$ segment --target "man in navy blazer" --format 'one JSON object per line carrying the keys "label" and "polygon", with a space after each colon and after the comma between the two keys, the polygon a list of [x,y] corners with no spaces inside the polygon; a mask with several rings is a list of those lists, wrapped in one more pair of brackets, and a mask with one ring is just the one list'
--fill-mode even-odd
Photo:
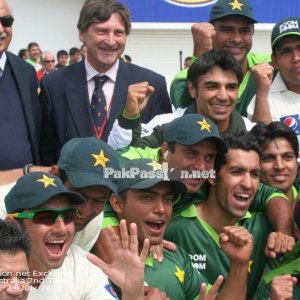
{"label": "man in navy blazer", "polygon": [[171,105],[167,90],[166,82],[164,77],[152,71],[133,64],[125,63],[120,57],[125,48],[127,35],[130,33],[131,23],[129,11],[124,5],[113,0],[87,0],[81,9],[78,25],[80,40],[87,46],[87,58],[83,61],[61,69],[44,77],[41,84],[41,98],[43,117],[41,148],[42,164],[56,164],[61,147],[69,140],[75,137],[85,137],[95,135],[93,124],[91,108],[91,99],[95,87],[94,76],[99,75],[107,75],[108,79],[103,86],[108,116],[103,125],[102,134],[97,136],[106,141],[115,120],[125,107],[129,85],[133,85],[138,90],[149,95],[150,99],[141,117],[143,121],[150,121],[155,115],[164,113],[171,112]]}
{"label": "man in navy blazer", "polygon": [[12,39],[12,27],[14,19],[8,4],[5,0],[0,0],[0,103],[1,107],[0,114],[0,170],[7,170],[19,168],[23,168],[26,164],[40,164],[39,145],[41,122],[41,111],[37,92],[38,87],[35,69],[13,54],[6,51]]}

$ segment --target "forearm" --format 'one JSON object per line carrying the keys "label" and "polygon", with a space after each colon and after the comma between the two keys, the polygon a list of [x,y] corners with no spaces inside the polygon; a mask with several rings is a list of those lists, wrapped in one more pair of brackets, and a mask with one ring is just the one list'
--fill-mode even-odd
{"label": "forearm", "polygon": [[252,121],[255,122],[263,122],[267,124],[271,122],[272,120],[271,114],[269,106],[268,97],[268,93],[263,92],[261,93],[258,92],[256,95],[255,105],[254,110]]}
{"label": "forearm", "polygon": [[283,198],[280,198],[276,197],[271,200],[268,203],[266,207],[266,213],[269,221],[276,232],[280,232],[291,236],[293,235],[293,229],[292,231],[293,226],[292,222],[293,218],[293,214],[292,207],[289,201]]}
{"label": "forearm", "polygon": [[231,299],[240,300],[244,300],[246,299],[247,289],[248,267],[248,263],[231,262],[229,273],[225,283],[224,286],[221,291],[218,295],[216,299],[221,300],[233,300]]}

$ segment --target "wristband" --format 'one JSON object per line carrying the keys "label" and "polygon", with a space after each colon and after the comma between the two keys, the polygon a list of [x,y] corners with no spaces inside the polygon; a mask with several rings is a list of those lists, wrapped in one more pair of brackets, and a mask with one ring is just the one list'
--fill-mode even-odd
{"label": "wristband", "polygon": [[26,175],[30,173],[30,168],[34,166],[33,164],[26,164],[23,168],[23,175]]}

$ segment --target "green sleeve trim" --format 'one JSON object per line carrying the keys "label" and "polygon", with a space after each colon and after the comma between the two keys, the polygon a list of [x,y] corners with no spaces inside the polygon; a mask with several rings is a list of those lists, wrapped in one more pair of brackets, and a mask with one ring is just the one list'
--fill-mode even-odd
{"label": "green sleeve trim", "polygon": [[125,115],[125,108],[122,113],[123,117],[127,119],[131,120],[135,119],[140,118],[140,113],[132,117],[129,117]]}
{"label": "green sleeve trim", "polygon": [[134,118],[128,118],[123,115],[124,110],[118,117],[118,121],[120,126],[125,129],[133,129],[140,125],[140,115]]}
{"label": "green sleeve trim", "polygon": [[116,217],[104,217],[104,218],[101,229],[104,229],[108,227],[108,226],[119,227],[120,224],[118,218]]}
{"label": "green sleeve trim", "polygon": [[191,63],[194,63],[197,59],[197,57],[193,55],[191,59]]}
{"label": "green sleeve trim", "polygon": [[280,192],[275,192],[273,193],[266,199],[265,204],[268,204],[270,200],[272,200],[274,198],[278,197],[286,199],[288,202],[289,200],[284,193]]}
{"label": "green sleeve trim", "polygon": [[293,201],[294,203],[298,198],[299,193],[295,186],[292,186]]}

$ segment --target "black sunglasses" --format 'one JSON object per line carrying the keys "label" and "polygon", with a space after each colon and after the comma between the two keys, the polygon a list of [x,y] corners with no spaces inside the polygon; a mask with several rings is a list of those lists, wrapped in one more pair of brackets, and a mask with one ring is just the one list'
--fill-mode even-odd
{"label": "black sunglasses", "polygon": [[5,16],[1,16],[0,18],[0,22],[3,27],[11,27],[14,21],[14,19],[11,15],[7,15]]}

